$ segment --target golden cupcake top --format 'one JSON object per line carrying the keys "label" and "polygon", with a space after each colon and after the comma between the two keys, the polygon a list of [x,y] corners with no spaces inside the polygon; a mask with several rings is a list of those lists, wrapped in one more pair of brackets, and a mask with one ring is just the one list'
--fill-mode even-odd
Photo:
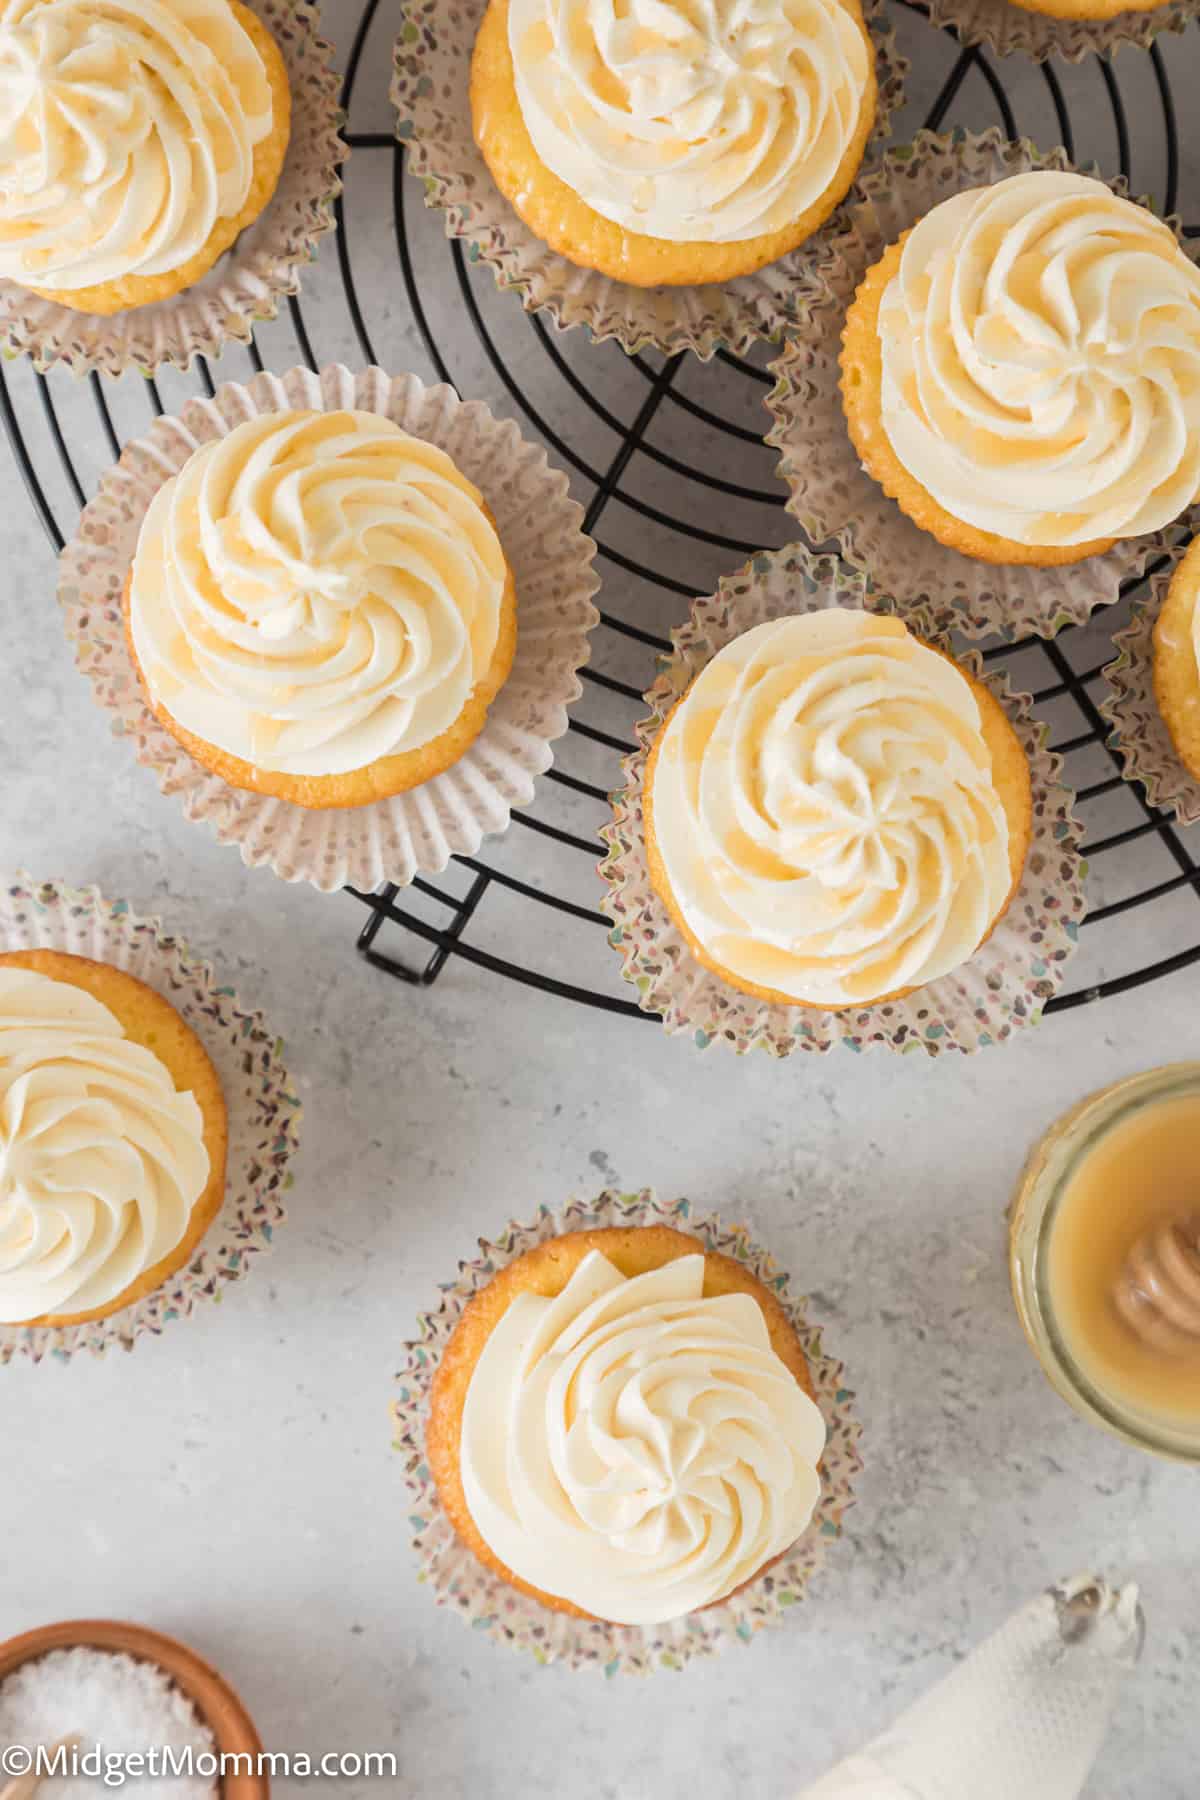
{"label": "golden cupcake top", "polygon": [[463,1408],[460,1459],[464,1497],[481,1538],[505,1568],[537,1589],[614,1623],[651,1624],[673,1619],[724,1598],[797,1540],[810,1521],[821,1490],[818,1468],[826,1436],[821,1413],[772,1346],[762,1307],[748,1292],[704,1296],[705,1255],[685,1255],[643,1273],[625,1277],[600,1249],[591,1249],[556,1296],[520,1290],[492,1329],[475,1366]]}
{"label": "golden cupcake top", "polygon": [[835,0],[631,0],[627,7],[584,0],[508,0],[508,32],[520,110],[540,161],[600,215],[636,233],[676,242],[731,243],[779,231],[813,207],[830,186],[859,131],[871,55],[857,14]]}
{"label": "golden cupcake top", "polygon": [[1155,701],[1182,764],[1193,777],[1200,780],[1200,538],[1194,538],[1173,572],[1153,626],[1153,687]]}
{"label": "golden cupcake top", "polygon": [[211,1174],[201,1110],[192,1094],[178,1092],[164,1063],[151,1051],[131,1041],[109,1007],[81,988],[26,968],[0,966],[0,1323],[18,1323],[54,1314],[86,1312],[106,1305],[178,1247]]}
{"label": "golden cupcake top", "polygon": [[225,0],[9,0],[0,13],[0,274],[28,286],[66,293],[122,280],[167,275],[200,255],[221,220],[239,216],[252,190],[255,147],[272,132],[272,88],[261,52]]}
{"label": "golden cupcake top", "polygon": [[892,617],[833,609],[761,623],[726,645],[702,670],[661,729],[648,792],[652,848],[677,916],[706,959],[735,982],[794,1001],[833,1008],[867,1001],[936,979],[971,956],[1005,906],[1012,884],[1008,821],[975,693],[965,674]]}
{"label": "golden cupcake top", "polygon": [[256,416],[198,450],[156,494],[142,526],[129,592],[129,625],[136,658],[151,698],[185,731],[256,767],[302,777],[339,775],[426,745],[453,726],[496,653],[508,571],[498,537],[477,491],[444,452],[373,412],[300,410]]}
{"label": "golden cupcake top", "polygon": [[951,197],[913,227],[879,309],[882,427],[903,468],[956,520],[1019,545],[1063,547],[1152,531],[1169,523],[1200,494],[1200,275],[1163,222],[1097,181],[1071,172],[1035,171]]}

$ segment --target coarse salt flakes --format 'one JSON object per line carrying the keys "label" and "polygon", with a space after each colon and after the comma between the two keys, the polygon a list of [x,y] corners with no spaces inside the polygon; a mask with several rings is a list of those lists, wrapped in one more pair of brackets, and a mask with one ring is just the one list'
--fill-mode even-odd
{"label": "coarse salt flakes", "polygon": [[[36,1800],[91,1800],[117,1791],[103,1780],[104,1757],[168,1748],[177,1755],[190,1748],[193,1758],[216,1753],[215,1741],[190,1700],[159,1665],[129,1655],[82,1647],[53,1651],[25,1662],[0,1684],[0,1750],[13,1746],[51,1750],[62,1739],[78,1736],[77,1757],[100,1748],[100,1774],[51,1776],[39,1784]],[[211,1800],[218,1790],[215,1777],[196,1774],[131,1777],[129,1786],[139,1800]]]}

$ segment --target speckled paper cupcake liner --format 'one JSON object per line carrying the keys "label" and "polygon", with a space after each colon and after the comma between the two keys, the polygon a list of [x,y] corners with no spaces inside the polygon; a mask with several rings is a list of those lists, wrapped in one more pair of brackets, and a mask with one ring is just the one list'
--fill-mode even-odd
{"label": "speckled paper cupcake liner", "polygon": [[[839,385],[842,332],[849,303],[867,272],[911,225],[951,195],[1035,169],[1071,168],[1064,150],[1041,154],[1029,141],[1009,142],[994,128],[981,136],[960,132],[942,136],[922,131],[912,145],[887,153],[880,168],[867,174],[826,235],[821,263],[799,277],[796,299],[797,320],[771,370],[776,379],[766,403],[775,421],[765,440],[781,451],[780,472],[789,487],[788,506],[814,544],[836,541],[844,556],[902,603],[929,606],[940,627],[976,637],[998,634],[1010,640],[1030,633],[1049,637],[1120,597],[1122,583],[1136,578],[1176,535],[1178,527],[1121,541],[1105,554],[1060,567],[988,564],[950,549],[912,522],[862,467],[848,433]],[[1127,193],[1122,181],[1111,181],[1113,192]]]}
{"label": "speckled paper cupcake liner", "polygon": [[[735,1642],[748,1643],[763,1626],[777,1623],[803,1596],[810,1580],[822,1565],[828,1543],[839,1535],[862,1465],[859,1449],[861,1433],[842,1366],[823,1350],[820,1330],[805,1318],[806,1301],[791,1295],[788,1279],[744,1227],[726,1224],[718,1216],[695,1212],[687,1199],[663,1202],[647,1189],[630,1195],[607,1190],[590,1202],[572,1200],[561,1213],[543,1207],[529,1224],[512,1220],[494,1240],[479,1239],[481,1256],[461,1264],[458,1279],[444,1287],[436,1310],[419,1316],[420,1337],[406,1345],[393,1414],[410,1497],[408,1514],[422,1582],[432,1586],[439,1604],[450,1606],[471,1626],[496,1641],[533,1654],[541,1662],[602,1669],[606,1676],[678,1668]],[[706,1247],[743,1263],[780,1301],[799,1336],[827,1433],[819,1503],[807,1531],[773,1567],[727,1600],[662,1626],[632,1627],[574,1618],[548,1609],[493,1574],[456,1535],[445,1513],[425,1458],[425,1430],[434,1373],[465,1308],[502,1267],[547,1239],[580,1230],[666,1225],[698,1237]]]}
{"label": "speckled paper cupcake liner", "polygon": [[[527,312],[543,312],[561,328],[584,325],[598,342],[615,338],[630,355],[650,345],[668,354],[689,348],[706,361],[721,347],[742,355],[760,340],[777,338],[791,316],[792,290],[799,271],[811,265],[821,238],[819,231],[795,252],[752,275],[724,284],[639,288],[578,266],[553,251],[529,229],[500,193],[474,140],[469,94],[470,62],[487,0],[466,0],[450,9],[440,0],[408,0],[397,39],[391,92],[409,169],[424,180],[427,204],[445,211],[447,235],[466,241],[471,260],[489,264],[499,287],[515,290]],[[863,10],[875,45],[878,94],[876,125],[865,152],[864,165],[877,157],[888,134],[890,117],[902,103],[907,60],[900,56],[881,0],[867,0]]]}
{"label": "speckled paper cupcake liner", "polygon": [[0,280],[0,351],[7,355],[30,354],[39,371],[61,364],[79,375],[96,370],[115,377],[132,369],[149,376],[164,363],[186,370],[197,355],[216,355],[228,340],[248,342],[257,322],[275,318],[284,297],[298,293],[301,267],[315,257],[320,237],[334,227],[334,200],[341,191],[340,168],[349,151],[340,136],[339,81],[331,45],[318,34],[319,10],[307,0],[245,0],[272,32],[287,66],[291,99],[291,135],[277,190],[266,208],[201,279],[173,297],[108,317],[79,311],[40,297],[12,281]]}
{"label": "speckled paper cupcake liner", "polygon": [[1181,760],[1157,704],[1154,686],[1154,631],[1158,615],[1184,548],[1180,547],[1171,552],[1167,564],[1151,578],[1146,596],[1133,602],[1129,624],[1113,636],[1118,658],[1103,670],[1109,691],[1099,701],[1099,710],[1113,729],[1108,741],[1122,758],[1124,778],[1142,785],[1151,804],[1172,815],[1181,825],[1200,823],[1200,784]]}
{"label": "speckled paper cupcake liner", "polygon": [[201,1041],[219,1075],[228,1117],[227,1192],[221,1209],[188,1264],[150,1294],[106,1319],[69,1327],[29,1327],[0,1324],[0,1366],[18,1357],[63,1361],[84,1350],[98,1355],[111,1348],[129,1350],[142,1335],[158,1335],[171,1320],[188,1316],[202,1300],[220,1301],[227,1285],[240,1281],[271,1243],[285,1216],[283,1197],[292,1180],[290,1165],[297,1143],[301,1108],[282,1059],[284,1049],[258,1012],[245,1008],[232,988],[219,984],[210,965],[197,958],[183,941],[165,932],[159,919],[138,917],[124,901],[107,901],[94,888],[77,889],[55,881],[36,882],[23,873],[0,882],[0,950],[50,950],[78,955],[111,965],[144,982],[168,1000]]}
{"label": "speckled paper cupcake liner", "polygon": [[953,29],[963,45],[986,45],[999,55],[1021,54],[1042,63],[1055,55],[1075,64],[1092,54],[1104,55],[1126,44],[1146,49],[1164,31],[1181,34],[1200,13],[1200,0],[1169,0],[1146,11],[1125,11],[1107,19],[1059,18],[1021,6],[1013,0],[930,0],[929,13],[931,25]]}
{"label": "speckled paper cupcake liner", "polygon": [[[536,777],[553,763],[551,743],[567,729],[567,707],[582,691],[577,671],[587,661],[595,611],[594,543],[581,530],[583,509],[569,497],[567,480],[511,421],[499,421],[479,402],[462,403],[449,386],[425,387],[417,378],[331,366],[317,375],[303,368],[221,387],[213,398],[193,400],[177,418],[160,418],[146,437],[130,443],[82,515],[78,532],[61,556],[59,594],[67,631],[98,703],[113,715],[114,731],[130,739],[137,759],[153,769],[164,792],[180,795],[186,816],[207,823],[222,843],[236,844],[245,863],[330,891],[347,884],[366,890],[443,870],[453,854],[476,854],[485,835],[505,830],[513,807],[531,802]],[[512,672],[489,710],[483,732],[453,767],[408,792],[356,808],[316,810],[233,787],[195,761],[153,714],[131,661],[121,598],[143,519],[154,495],[201,444],[223,436],[251,416],[297,408],[360,408],[387,416],[411,434],[440,446],[482,491],[493,512],[518,591],[518,641]]]}
{"label": "speckled paper cupcake liner", "polygon": [[1032,837],[1020,888],[988,939],[967,963],[901,999],[834,1011],[765,1002],[733,988],[698,962],[651,882],[645,848],[643,793],[647,755],[672,706],[716,652],[741,634],[767,620],[837,607],[897,613],[921,638],[949,651],[928,610],[902,607],[833,557],[814,557],[799,545],[760,555],[722,583],[716,595],[692,602],[690,621],[673,633],[675,653],[660,660],[661,674],[645,697],[652,715],[637,726],[640,748],[623,761],[627,787],[613,797],[614,819],[600,832],[609,848],[600,870],[608,886],[600,907],[613,924],[610,938],[643,1010],[660,1013],[668,1033],[686,1033],[700,1049],[721,1043],[741,1054],[760,1047],[781,1058],[797,1050],[826,1052],[837,1043],[857,1052],[881,1046],[894,1051],[972,1051],[1007,1040],[1018,1029],[1038,1022],[1046,1002],[1061,986],[1084,913],[1082,829],[1073,815],[1074,794],[1061,782],[1062,759],[1048,751],[1048,729],[1033,718],[1031,697],[1012,693],[1003,675],[985,669],[976,651],[957,656],[960,665],[985,682],[1003,706],[1029,759],[1033,794]]}

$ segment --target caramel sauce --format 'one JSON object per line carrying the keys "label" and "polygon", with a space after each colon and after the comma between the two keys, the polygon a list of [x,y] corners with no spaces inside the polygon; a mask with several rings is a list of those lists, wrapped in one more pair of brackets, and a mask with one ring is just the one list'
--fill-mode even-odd
{"label": "caramel sauce", "polygon": [[1117,1119],[1082,1155],[1061,1189],[1046,1251],[1045,1288],[1064,1345],[1080,1371],[1103,1394],[1149,1417],[1184,1426],[1200,1423],[1200,1312],[1195,1333],[1187,1329],[1193,1293],[1200,1294],[1200,1243],[1195,1235],[1200,1214],[1200,1095],[1152,1101]]}

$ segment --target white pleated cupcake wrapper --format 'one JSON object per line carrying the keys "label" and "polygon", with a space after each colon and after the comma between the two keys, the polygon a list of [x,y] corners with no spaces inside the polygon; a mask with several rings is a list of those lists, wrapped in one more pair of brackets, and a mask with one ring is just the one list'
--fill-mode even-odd
{"label": "white pleated cupcake wrapper", "polygon": [[[1107,553],[1063,568],[989,564],[950,550],[911,521],[862,468],[847,429],[839,384],[841,340],[847,309],[866,273],[910,226],[950,195],[1032,170],[1070,168],[1064,151],[1042,154],[1026,140],[1008,142],[994,128],[983,135],[920,133],[912,145],[886,153],[881,168],[867,173],[826,234],[821,265],[801,273],[796,298],[797,320],[771,370],[777,381],[766,400],[775,421],[766,440],[781,450],[780,472],[789,487],[789,508],[814,544],[836,541],[844,556],[902,603],[932,606],[939,625],[975,638],[999,633],[1010,639],[1032,633],[1051,638],[1066,624],[1083,622],[1098,606],[1118,600],[1122,582],[1137,578],[1175,533],[1175,528],[1122,541]],[[1116,193],[1126,193],[1121,180],[1107,183]]]}
{"label": "white pleated cupcake wrapper", "polygon": [[1108,688],[1098,707],[1112,729],[1109,742],[1121,756],[1125,778],[1143,785],[1148,801],[1185,825],[1200,823],[1200,784],[1181,760],[1157,705],[1153,678],[1155,625],[1175,569],[1183,553],[1182,546],[1171,552],[1168,565],[1152,576],[1146,596],[1133,602],[1129,624],[1112,639],[1119,656],[1103,670]]}
{"label": "white pleated cupcake wrapper", "polygon": [[227,1108],[228,1140],[226,1195],[221,1209],[188,1263],[153,1292],[105,1320],[68,1327],[26,1327],[0,1323],[0,1366],[20,1357],[63,1361],[82,1351],[100,1354],[111,1348],[130,1349],[143,1335],[158,1335],[171,1320],[189,1315],[201,1300],[219,1301],[228,1285],[240,1281],[271,1244],[286,1215],[283,1197],[292,1182],[290,1165],[296,1149],[302,1107],[283,1062],[283,1048],[258,1011],[248,1009],[181,940],[167,933],[159,919],[138,917],[124,901],[105,900],[95,888],[77,889],[55,881],[36,882],[23,872],[0,882],[0,951],[45,950],[70,953],[110,965],[142,981],[168,1000],[199,1038],[217,1070]]}
{"label": "white pleated cupcake wrapper", "polygon": [[647,754],[673,705],[721,647],[765,620],[837,607],[900,613],[916,634],[946,651],[949,647],[926,610],[898,607],[890,596],[876,592],[859,572],[796,545],[760,555],[722,583],[717,595],[692,602],[690,621],[673,633],[675,653],[660,660],[660,676],[645,697],[652,715],[636,727],[641,747],[623,761],[627,787],[613,797],[614,819],[600,832],[610,848],[600,870],[608,885],[600,907],[614,925],[609,937],[644,1010],[660,1013],[668,1033],[687,1033],[700,1049],[720,1042],[741,1054],[759,1047],[780,1058],[798,1050],[825,1052],[838,1043],[858,1052],[881,1046],[894,1051],[972,1051],[1007,1040],[1017,1029],[1039,1022],[1045,1003],[1060,988],[1084,913],[1082,829],[1073,815],[1074,794],[1061,781],[1062,759],[1048,750],[1048,729],[1033,718],[1031,697],[1010,692],[1003,675],[984,669],[977,651],[957,656],[960,665],[985,681],[1005,709],[1030,762],[1033,798],[1033,834],[1020,888],[989,938],[967,963],[902,999],[830,1012],[766,1002],[736,990],[698,962],[651,882],[645,850],[643,794]]}
{"label": "white pleated cupcake wrapper", "polygon": [[[584,325],[598,342],[614,338],[631,354],[651,345],[669,355],[688,348],[707,361],[721,346],[741,355],[759,340],[777,338],[792,315],[792,284],[815,256],[819,233],[790,255],[756,273],[725,284],[640,288],[578,266],[553,251],[532,232],[500,193],[474,140],[469,93],[470,62],[487,0],[465,0],[449,9],[442,0],[408,0],[397,39],[391,92],[409,170],[424,179],[427,204],[445,211],[447,235],[466,241],[470,258],[490,264],[499,287],[515,290],[527,311],[543,311],[561,328]],[[869,1],[863,8],[875,47],[878,90],[877,121],[863,161],[877,157],[888,134],[890,116],[902,103],[907,60],[900,56],[881,0]]]}
{"label": "white pleated cupcake wrapper", "polygon": [[[98,703],[112,714],[114,731],[130,739],[137,759],[153,769],[164,793],[179,794],[187,817],[208,823],[222,843],[236,844],[247,866],[268,866],[286,881],[305,880],[325,892],[347,884],[366,890],[443,870],[453,854],[476,854],[485,835],[505,830],[513,807],[531,802],[536,778],[553,763],[551,743],[567,729],[567,707],[581,693],[577,670],[587,661],[595,611],[594,543],[581,532],[582,508],[569,497],[567,478],[508,421],[497,420],[480,402],[462,403],[449,386],[426,387],[414,376],[391,377],[375,367],[356,373],[335,364],[317,375],[305,368],[220,387],[214,398],[193,400],[177,418],[160,418],[145,438],[131,442],[104,478],[61,559],[59,592],[68,634]],[[453,767],[409,792],[354,808],[317,810],[235,788],[200,765],[154,717],[131,661],[121,598],[144,516],[158,488],[178,471],[198,445],[222,436],[253,415],[303,408],[368,410],[390,418],[411,434],[440,446],[483,493],[494,514],[518,592],[518,641],[512,672],[490,709],[483,732]]]}
{"label": "white pleated cupcake wrapper", "polygon": [[[764,1625],[775,1624],[801,1599],[831,1540],[839,1536],[862,1464],[859,1449],[861,1430],[841,1365],[822,1350],[821,1331],[806,1320],[806,1300],[795,1297],[774,1259],[741,1227],[695,1211],[686,1199],[664,1202],[648,1188],[633,1194],[607,1190],[592,1201],[573,1200],[559,1213],[542,1206],[529,1224],[512,1219],[495,1240],[479,1239],[480,1257],[460,1264],[458,1280],[444,1286],[436,1309],[419,1317],[420,1337],[406,1345],[393,1414],[410,1497],[408,1519],[419,1564],[418,1579],[432,1587],[439,1604],[452,1607],[466,1622],[495,1641],[533,1654],[541,1662],[602,1669],[606,1676],[678,1668],[735,1642],[748,1643]],[[433,1379],[446,1346],[467,1305],[505,1265],[550,1238],[581,1230],[664,1225],[681,1230],[746,1266],[780,1301],[800,1338],[827,1431],[819,1503],[806,1533],[769,1570],[726,1601],[663,1625],[635,1627],[579,1619],[550,1610],[499,1578],[458,1538],[445,1514],[425,1457],[425,1431]]]}
{"label": "white pleated cupcake wrapper", "polygon": [[1012,0],[930,0],[930,23],[953,29],[964,45],[984,44],[1000,55],[1021,54],[1041,63],[1056,55],[1076,64],[1091,54],[1103,55],[1127,43],[1145,49],[1163,31],[1182,33],[1200,13],[1200,0],[1169,0],[1146,11],[1124,11],[1108,19],[1065,19],[1026,9]]}
{"label": "white pleated cupcake wrapper", "polygon": [[256,323],[276,317],[284,297],[298,293],[301,267],[315,257],[320,237],[334,227],[334,200],[341,191],[340,167],[349,152],[340,135],[339,78],[332,61],[333,47],[318,34],[319,10],[307,0],[246,0],[246,4],[270,29],[284,57],[291,91],[291,136],[278,186],[268,206],[200,280],[172,297],[107,317],[78,311],[32,293],[15,282],[0,279],[0,350],[9,355],[28,353],[41,371],[59,363],[79,374],[97,370],[115,377],[131,369],[149,375],[164,364],[186,369],[197,355],[216,355],[228,340],[249,341]]}

